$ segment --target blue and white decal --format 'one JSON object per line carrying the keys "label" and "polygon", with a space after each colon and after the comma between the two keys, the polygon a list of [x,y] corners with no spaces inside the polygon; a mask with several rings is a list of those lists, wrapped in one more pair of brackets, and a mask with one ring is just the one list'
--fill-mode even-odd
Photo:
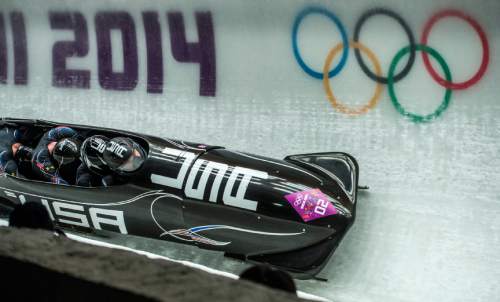
{"label": "blue and white decal", "polygon": [[224,229],[233,230],[235,231],[249,233],[267,236],[295,236],[304,234],[305,230],[295,233],[282,233],[266,232],[254,230],[240,228],[231,226],[223,225],[207,225],[203,226],[193,227],[189,229],[179,229],[166,231],[159,236],[169,235],[175,238],[183,241],[204,243],[210,245],[223,246],[227,245],[231,243],[230,241],[218,241],[211,239],[199,234],[201,232]]}

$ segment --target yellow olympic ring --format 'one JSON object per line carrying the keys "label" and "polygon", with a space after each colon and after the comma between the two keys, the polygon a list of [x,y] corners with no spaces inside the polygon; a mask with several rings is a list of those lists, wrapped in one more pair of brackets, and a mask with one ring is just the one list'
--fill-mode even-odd
{"label": "yellow olympic ring", "polygon": [[[330,66],[336,54],[343,48],[343,44],[341,43],[331,49],[325,61],[323,72],[323,85],[328,99],[332,106],[338,111],[346,114],[357,115],[365,114],[369,110],[376,106],[380,98],[382,90],[382,83],[377,82],[374,95],[367,104],[359,108],[350,108],[338,101],[333,94],[330,84],[328,75]],[[371,50],[359,42],[350,41],[349,47],[361,50],[361,52],[365,53],[372,62],[375,70],[375,74],[380,77],[382,73],[379,61]]]}

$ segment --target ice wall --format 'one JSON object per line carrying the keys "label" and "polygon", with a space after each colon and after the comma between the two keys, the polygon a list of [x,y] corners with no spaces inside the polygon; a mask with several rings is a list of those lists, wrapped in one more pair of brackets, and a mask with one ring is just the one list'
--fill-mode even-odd
{"label": "ice wall", "polygon": [[[500,135],[498,70],[500,37],[500,2],[494,0],[424,1],[242,1],[50,1],[2,1],[0,28],[0,99],[3,116],[37,118],[106,126],[219,145],[275,157],[297,153],[341,150],[357,156],[361,169],[360,182],[371,186],[369,193],[360,196],[357,221],[325,271],[328,283],[301,282],[302,289],[341,301],[488,301],[500,299],[500,263],[497,258],[500,251],[499,139]],[[457,17],[443,17],[430,28],[427,45],[436,50],[448,67],[453,82],[464,82],[485,70],[469,88],[448,90],[449,103],[445,102],[446,88],[438,84],[427,70],[419,49],[407,75],[393,85],[394,93],[404,111],[427,116],[439,108],[440,115],[422,124],[402,115],[392,103],[387,83],[378,85],[361,69],[353,49],[347,50],[343,68],[338,68],[343,49],[332,58],[330,69],[341,71],[325,81],[323,71],[329,52],[342,41],[342,29],[347,40],[353,40],[356,24],[362,15],[376,8],[384,8],[399,15],[417,44],[421,42],[425,25],[435,14],[451,8],[466,15],[467,22]],[[396,19],[381,15],[367,18],[359,32],[359,42],[373,52],[385,78],[397,52],[409,45],[408,35]],[[407,53],[395,67],[395,75],[403,70],[408,58]],[[377,70],[364,50],[363,59],[370,71]],[[433,68],[443,77],[441,64],[431,59]],[[346,114],[350,108],[363,114]]]}

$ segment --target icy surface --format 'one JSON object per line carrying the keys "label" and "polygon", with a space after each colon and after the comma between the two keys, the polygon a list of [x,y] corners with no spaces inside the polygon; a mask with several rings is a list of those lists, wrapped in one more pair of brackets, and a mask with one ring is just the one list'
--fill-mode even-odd
{"label": "icy surface", "polygon": [[[217,60],[217,92],[215,97],[198,96],[198,65],[177,63],[165,50],[168,84],[162,94],[146,94],[145,89],[145,49],[140,43],[139,54],[141,65],[138,88],[131,92],[101,90],[95,77],[97,72],[92,13],[100,9],[123,9],[132,12],[138,25],[144,2],[111,1],[105,5],[94,1],[48,1],[50,8],[77,9],[87,15],[90,39],[90,56],[72,61],[75,66],[89,68],[93,75],[90,90],[52,88],[50,58],[52,43],[59,36],[46,33],[48,6],[43,9],[29,1],[3,1],[0,7],[21,9],[28,17],[28,50],[39,55],[32,58],[29,86],[15,87],[10,79],[0,92],[3,115],[54,120],[111,127],[217,145],[278,158],[291,154],[338,150],[350,153],[357,158],[361,169],[360,183],[371,188],[359,196],[356,222],[321,275],[329,282],[299,281],[299,289],[338,301],[407,301],[415,302],[500,301],[500,174],[500,106],[499,97],[500,2],[495,0],[423,1],[276,1],[183,1],[166,4],[161,1],[151,1],[146,8],[159,11],[162,16],[169,7],[184,12],[189,36],[196,40],[196,29],[192,14],[193,10],[207,10],[213,13]],[[291,27],[297,13],[312,3],[323,6],[339,15],[351,38],[356,20],[367,8],[385,6],[401,13],[419,41],[424,23],[435,11],[450,7],[461,9],[477,19],[486,32],[490,47],[490,62],[484,78],[468,90],[453,92],[449,109],[439,118],[429,124],[415,124],[394,111],[385,86],[379,104],[365,115],[357,117],[347,116],[334,110],[327,99],[321,82],[306,75],[296,63],[291,48]],[[444,56],[456,81],[463,81],[477,71],[481,58],[481,48],[477,36],[466,23],[448,19],[434,28],[428,42]],[[433,81],[424,68],[421,57],[419,52],[411,74],[396,85],[396,92],[407,109],[423,114],[436,109],[445,90]],[[237,274],[246,266],[216,253],[189,247],[149,240],[142,241],[116,238],[113,243],[149,251],[175,259],[189,261]],[[327,19],[312,18],[305,20],[300,29],[299,43],[308,64],[321,71],[328,49],[339,41],[338,31]],[[395,22],[382,19],[368,21],[360,38],[378,55],[385,74],[395,52],[407,44],[407,38]],[[362,73],[351,50],[346,67],[339,76],[329,80],[336,96],[347,104],[364,104],[372,94],[375,84]],[[138,41],[143,41],[140,27]],[[168,47],[168,37],[162,42]]]}

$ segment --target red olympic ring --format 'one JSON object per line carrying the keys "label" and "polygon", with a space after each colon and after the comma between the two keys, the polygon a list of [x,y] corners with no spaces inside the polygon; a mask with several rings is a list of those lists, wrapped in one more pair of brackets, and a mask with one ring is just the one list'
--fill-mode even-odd
{"label": "red olympic ring", "polygon": [[482,62],[477,72],[469,79],[463,82],[456,83],[445,80],[435,71],[431,64],[427,52],[422,52],[423,60],[426,68],[433,78],[436,81],[443,87],[455,90],[465,89],[473,85],[479,81],[485,73],[489,62],[489,45],[485,33],[477,21],[468,15],[458,10],[448,9],[439,12],[432,16],[425,24],[420,44],[427,45],[428,37],[432,26],[441,19],[447,17],[457,17],[467,22],[475,30],[479,37],[482,45]]}

